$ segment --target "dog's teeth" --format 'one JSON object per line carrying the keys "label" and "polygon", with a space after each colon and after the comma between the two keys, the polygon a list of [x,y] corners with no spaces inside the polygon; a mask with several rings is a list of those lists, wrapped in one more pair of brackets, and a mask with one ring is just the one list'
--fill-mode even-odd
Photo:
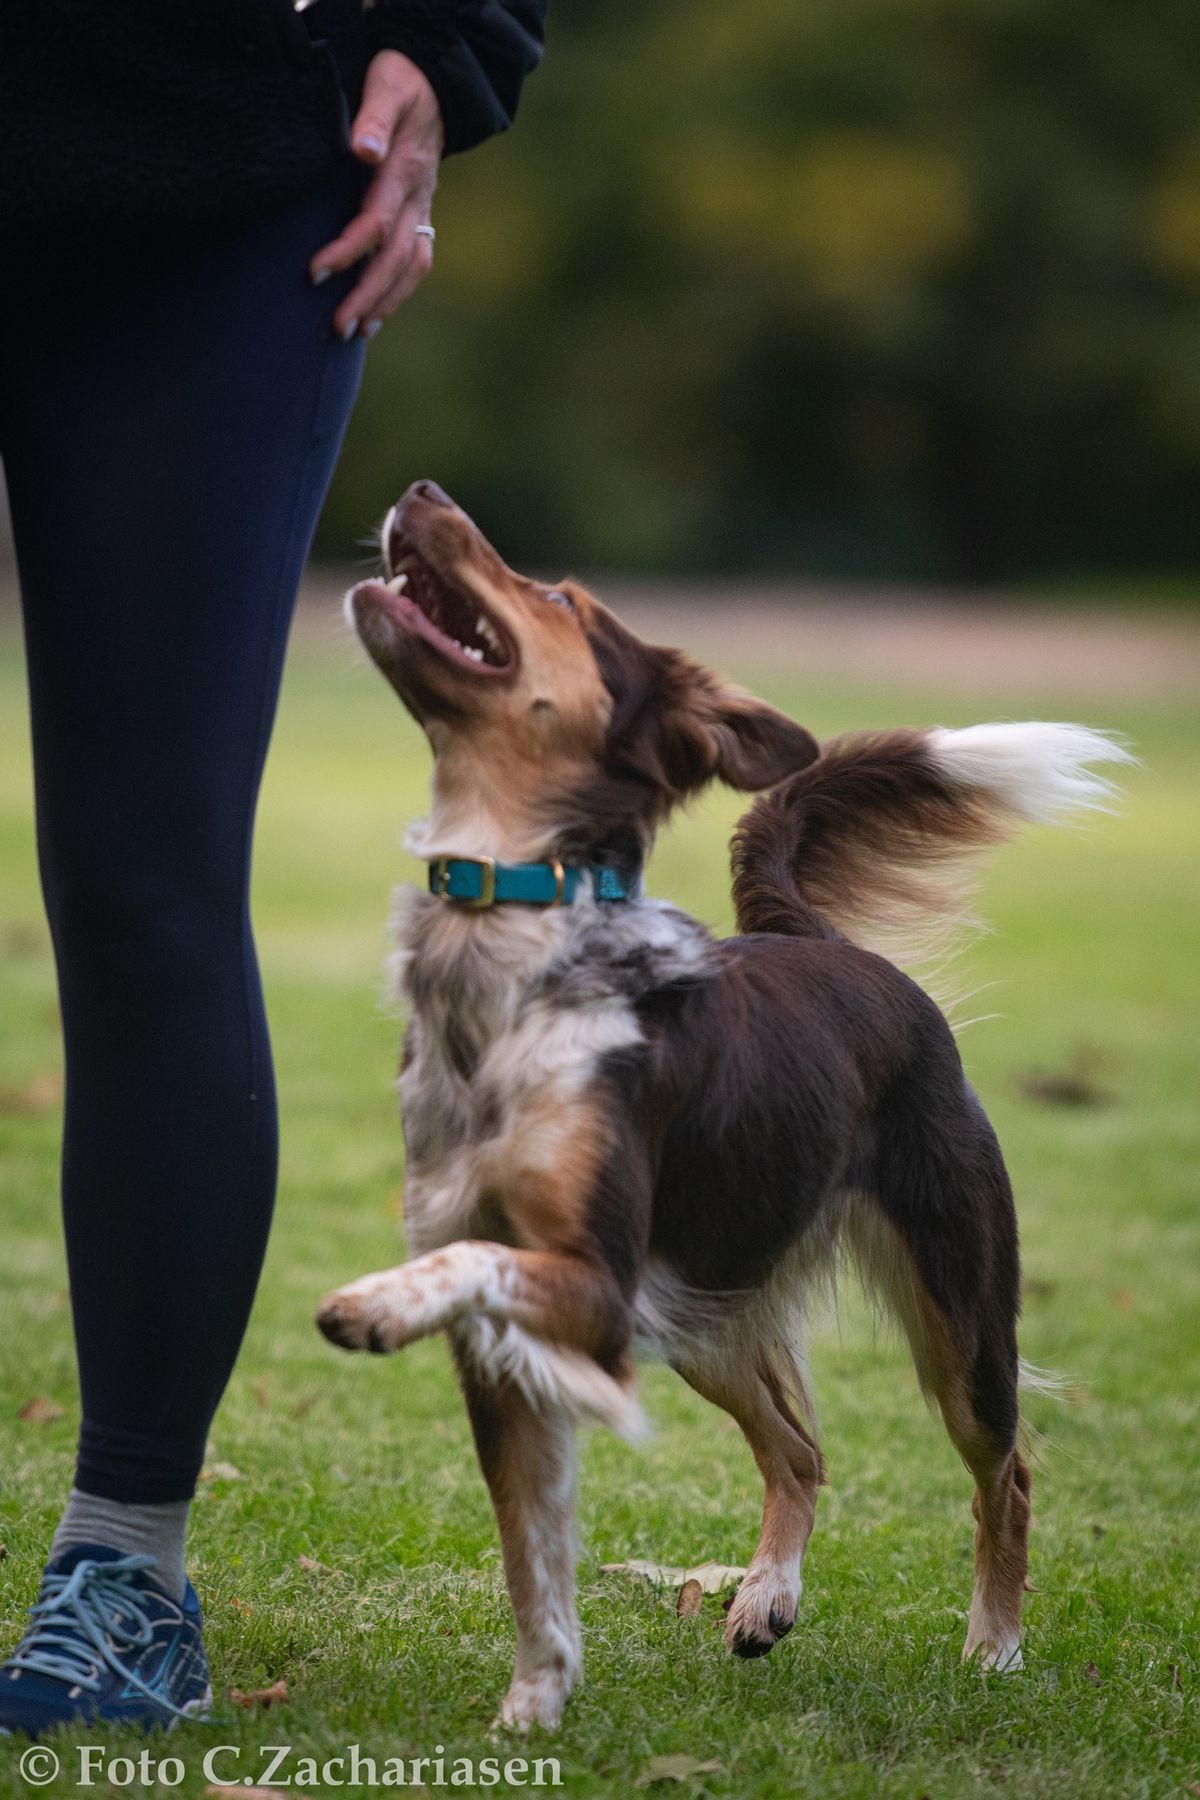
{"label": "dog's teeth", "polygon": [[481,614],[476,622],[476,633],[481,636],[495,648],[499,648],[499,640],[495,630],[485,615]]}
{"label": "dog's teeth", "polygon": [[408,578],[407,574],[401,573],[390,578],[385,584],[388,589],[395,594],[399,594],[407,584]]}
{"label": "dog's teeth", "polygon": [[483,651],[476,647],[465,647],[465,654],[474,661],[482,663],[483,659]]}

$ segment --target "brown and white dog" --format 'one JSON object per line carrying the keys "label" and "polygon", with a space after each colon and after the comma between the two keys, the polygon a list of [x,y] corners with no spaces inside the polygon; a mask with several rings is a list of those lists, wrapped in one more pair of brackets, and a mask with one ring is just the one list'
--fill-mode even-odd
{"label": "brown and white dog", "polygon": [[[448,1332],[496,1513],[517,1629],[516,1669],[500,1718],[512,1728],[556,1724],[582,1665],[575,1601],[574,1436],[586,1417],[635,1436],[634,1348],[666,1361],[742,1427],[765,1484],[762,1537],[727,1618],[727,1647],[744,1657],[764,1654],[793,1627],[823,1465],[805,1392],[805,1300],[843,1247],[905,1329],[921,1383],[975,1479],[975,1582],[964,1654],[1001,1669],[1020,1667],[1019,1618],[1025,1578],[1030,1475],[1018,1452],[1018,1229],[1002,1156],[938,1006],[865,939],[953,909],[955,867],[1019,823],[1103,803],[1111,790],[1086,765],[1128,759],[1107,737],[1074,726],[1033,723],[850,736],[820,747],[805,729],[672,650],[645,645],[575,582],[551,587],[513,573],[439,487],[419,481],[390,514],[382,538],[390,580],[359,583],[347,603],[363,644],[427,734],[434,755],[432,811],[411,840],[419,855],[611,870],[632,897],[600,900],[585,879],[570,905],[506,904],[479,909],[413,889],[399,901],[398,981],[411,1015],[399,1084],[409,1154],[405,1206],[411,1262],[342,1287],[321,1305],[320,1329],[343,1347],[391,1352],[433,1332]],[[658,827],[677,804],[715,778],[762,795],[738,826],[732,854],[739,937],[721,941],[677,909],[642,895],[637,877]]]}

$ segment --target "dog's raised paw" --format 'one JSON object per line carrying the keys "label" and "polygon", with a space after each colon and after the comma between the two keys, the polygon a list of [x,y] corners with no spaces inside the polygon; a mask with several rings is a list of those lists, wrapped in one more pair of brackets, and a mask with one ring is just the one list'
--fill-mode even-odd
{"label": "dog's raised paw", "polygon": [[319,1330],[330,1342],[342,1348],[353,1349],[361,1347],[352,1322],[343,1313],[334,1299],[322,1303],[316,1314],[316,1322]]}
{"label": "dog's raised paw", "polygon": [[316,1316],[316,1322],[323,1335],[336,1346],[349,1350],[366,1350],[379,1354],[391,1352],[398,1347],[394,1335],[379,1316],[379,1310],[371,1306],[364,1295],[348,1290],[340,1290],[323,1300]]}

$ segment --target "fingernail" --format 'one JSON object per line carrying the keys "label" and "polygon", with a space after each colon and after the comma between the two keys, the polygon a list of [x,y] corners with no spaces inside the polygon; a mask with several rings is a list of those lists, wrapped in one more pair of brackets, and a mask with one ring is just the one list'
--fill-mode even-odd
{"label": "fingernail", "polygon": [[342,329],[341,336],[343,343],[349,344],[357,334],[359,329],[359,322],[358,318],[351,318]]}
{"label": "fingernail", "polygon": [[314,287],[318,287],[327,281],[331,276],[333,272],[331,268],[327,267],[323,267],[311,274],[311,283]]}
{"label": "fingernail", "polygon": [[357,139],[357,145],[358,149],[369,152],[377,157],[381,158],[386,154],[387,145],[384,140],[374,135],[368,135]]}
{"label": "fingernail", "polygon": [[364,339],[371,340],[378,334],[382,327],[383,320],[373,320],[364,327],[363,332]]}

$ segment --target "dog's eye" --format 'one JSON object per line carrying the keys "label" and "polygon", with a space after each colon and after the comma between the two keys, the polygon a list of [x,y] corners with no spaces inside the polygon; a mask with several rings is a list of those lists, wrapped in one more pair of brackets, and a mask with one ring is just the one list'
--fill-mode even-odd
{"label": "dog's eye", "polygon": [[570,596],[559,590],[553,590],[545,593],[544,598],[549,602],[565,609],[573,614],[576,612],[576,607]]}

